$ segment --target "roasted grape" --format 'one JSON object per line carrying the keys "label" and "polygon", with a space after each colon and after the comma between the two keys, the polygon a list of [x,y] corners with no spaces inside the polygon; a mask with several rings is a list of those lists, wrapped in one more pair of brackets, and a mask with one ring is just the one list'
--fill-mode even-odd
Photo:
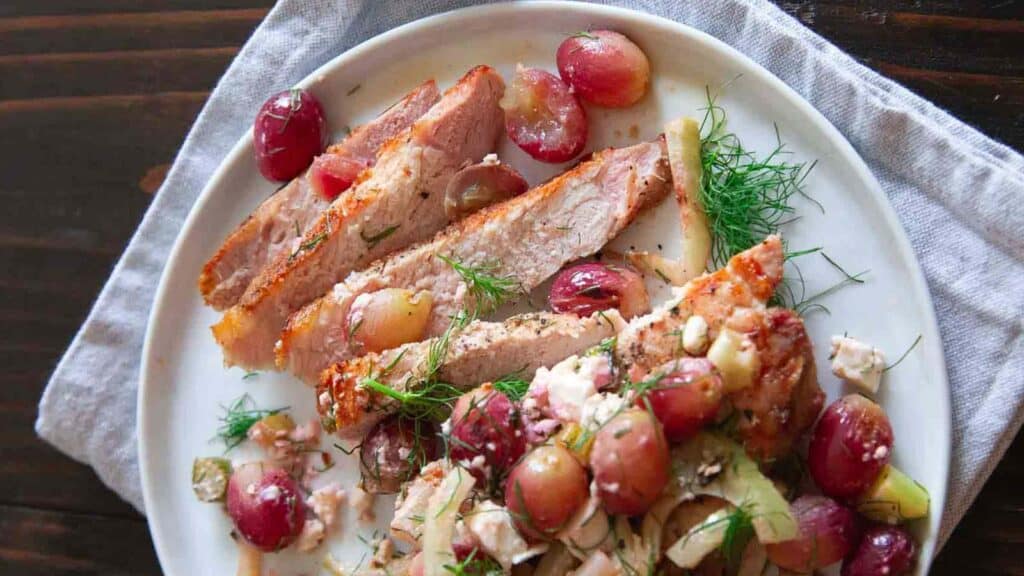
{"label": "roasted grape", "polygon": [[518,528],[525,534],[537,538],[551,536],[563,527],[588,497],[587,473],[583,467],[569,451],[559,445],[546,445],[533,449],[511,471],[505,485],[505,502]]}
{"label": "roasted grape", "polygon": [[275,94],[264,103],[256,117],[253,129],[255,155],[259,171],[268,179],[274,181],[287,181],[297,176],[310,165],[316,155],[323,151],[328,136],[326,122],[321,104],[312,94],[300,89],[292,89]]}
{"label": "roasted grape", "polygon": [[611,514],[637,515],[646,511],[661,494],[669,479],[670,463],[668,446],[659,422],[646,410],[632,409],[622,412],[603,425],[596,435],[590,457],[590,462],[599,495],[607,512]]}
{"label": "roasted grape", "polygon": [[639,101],[645,94],[649,83],[650,65],[645,53],[627,37],[617,32],[606,30],[596,30],[575,34],[561,43],[557,52],[557,64],[561,78],[572,87],[575,93],[588,102],[607,107],[627,107]]}
{"label": "roasted grape", "polygon": [[519,426],[520,419],[517,409],[505,395],[493,389],[488,383],[463,395],[456,403],[450,419],[451,426],[450,431],[449,454],[451,459],[467,467],[480,483],[497,478],[522,456],[526,448],[526,438]]}
{"label": "roasted grape", "polygon": [[374,292],[361,294],[354,299],[347,318],[349,344],[362,353],[377,352],[397,347],[405,343],[419,341],[423,336],[429,320],[432,303],[431,293],[427,291],[415,292],[411,290],[399,288],[385,288]]}
{"label": "roasted grape", "polygon": [[674,363],[669,374],[659,380],[653,388],[636,401],[643,407],[649,405],[662,425],[666,436],[670,441],[677,442],[683,441],[697,433],[700,429],[714,421],[722,402],[723,390],[722,380],[708,360],[704,358],[684,358]]}
{"label": "roasted grape", "polygon": [[350,157],[344,154],[335,154],[329,152],[318,156],[313,160],[306,177],[310,185],[317,194],[325,200],[332,201],[351,186],[358,176],[368,166],[364,162]]}
{"label": "roasted grape", "polygon": [[253,546],[265,552],[277,551],[291,544],[298,536],[304,523],[306,511],[300,491],[294,479],[283,470],[260,462],[245,464],[235,469],[229,480],[226,500],[227,510],[238,532]]}
{"label": "roasted grape", "polygon": [[878,575],[899,576],[909,573],[913,567],[916,554],[916,545],[911,536],[902,528],[893,526],[877,526],[867,530],[853,554],[844,562],[840,576],[874,576]]}
{"label": "roasted grape", "polygon": [[444,204],[446,214],[451,221],[457,220],[484,207],[514,197],[528,190],[528,183],[518,172],[507,164],[486,161],[460,169],[450,180],[446,189]]}
{"label": "roasted grape", "polygon": [[416,475],[423,466],[437,457],[438,449],[437,432],[431,424],[425,421],[414,421],[395,415],[380,422],[370,431],[361,443],[360,452],[360,470],[365,490],[376,493],[394,493],[399,491],[403,483]]}
{"label": "roasted grape", "polygon": [[586,114],[566,84],[557,77],[543,70],[523,67],[519,65],[511,86],[502,104],[505,111],[506,131],[510,139],[533,158],[545,162],[555,163],[568,161],[581,153],[586,143],[588,134]]}
{"label": "roasted grape", "polygon": [[792,503],[791,510],[798,523],[799,535],[795,539],[766,546],[767,553],[772,562],[783,568],[802,573],[808,573],[839,561],[854,548],[860,535],[858,519],[855,513],[832,499],[820,496],[802,496]]}
{"label": "roasted grape", "polygon": [[825,410],[814,430],[808,451],[808,464],[811,475],[823,493],[834,498],[845,500],[857,497],[869,488],[889,461],[893,443],[893,433],[887,416],[879,405],[860,395],[848,395],[836,401]]}
{"label": "roasted grape", "polygon": [[572,313],[582,317],[590,315],[597,311],[617,308],[624,317],[631,318],[647,312],[650,308],[650,301],[642,279],[638,274],[627,268],[592,262],[573,266],[560,272],[553,282],[549,295],[549,303],[553,311],[561,313]]}

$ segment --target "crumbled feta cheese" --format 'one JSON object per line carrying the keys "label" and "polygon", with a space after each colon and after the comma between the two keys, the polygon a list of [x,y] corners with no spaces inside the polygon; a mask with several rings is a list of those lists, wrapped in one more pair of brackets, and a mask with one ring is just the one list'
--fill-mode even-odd
{"label": "crumbled feta cheese", "polygon": [[709,343],[708,335],[709,327],[705,319],[699,315],[693,315],[688,318],[683,330],[682,341],[683,348],[690,356],[702,356],[707,350]]}
{"label": "crumbled feta cheese", "polygon": [[844,336],[833,336],[831,340],[831,370],[838,377],[871,394],[877,393],[883,372],[885,368],[885,358],[882,352],[878,349],[852,338]]}
{"label": "crumbled feta cheese", "polygon": [[622,397],[614,393],[600,393],[592,396],[587,399],[582,406],[580,422],[581,426],[586,429],[596,429],[608,421],[624,407],[625,401]]}
{"label": "crumbled feta cheese", "polygon": [[482,158],[481,164],[487,166],[491,166],[500,164],[497,154],[493,153],[489,153]]}
{"label": "crumbled feta cheese", "polygon": [[531,547],[513,525],[512,516],[506,508],[486,499],[478,504],[471,513],[465,516],[464,523],[467,530],[479,544],[483,551],[496,560],[506,570],[510,570],[512,566],[544,551],[547,548]]}
{"label": "crumbled feta cheese", "polygon": [[361,522],[371,522],[375,520],[374,503],[375,505],[375,495],[364,491],[361,487],[357,486],[352,489],[350,501],[352,508],[357,512],[358,518]]}
{"label": "crumbled feta cheese", "polygon": [[581,415],[581,410],[585,401],[596,393],[602,385],[611,378],[612,371],[609,359],[604,355],[583,357],[573,356],[557,364],[551,369],[539,368],[530,387],[536,386],[546,388],[548,409],[551,416],[563,422],[579,422]]}
{"label": "crumbled feta cheese", "polygon": [[325,528],[324,524],[319,520],[314,518],[310,518],[305,521],[295,544],[297,550],[301,552],[307,552],[318,546],[324,538]]}
{"label": "crumbled feta cheese", "polygon": [[306,500],[306,504],[323,523],[327,529],[333,528],[338,518],[337,510],[345,498],[346,494],[338,483],[331,483],[321,488],[314,490]]}

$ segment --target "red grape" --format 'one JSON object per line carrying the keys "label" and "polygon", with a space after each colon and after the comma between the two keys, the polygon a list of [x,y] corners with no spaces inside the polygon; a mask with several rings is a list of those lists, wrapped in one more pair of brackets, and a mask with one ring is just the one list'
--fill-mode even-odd
{"label": "red grape", "polygon": [[557,77],[543,70],[523,67],[519,65],[503,106],[505,110],[506,130],[509,138],[534,159],[552,163],[565,162],[580,154],[586,143],[588,132],[586,114],[566,84]]}
{"label": "red grape", "polygon": [[447,184],[444,203],[446,214],[452,222],[487,206],[520,195],[528,189],[528,183],[516,170],[506,164],[486,161],[460,169]]}
{"label": "red grape", "polygon": [[893,444],[893,432],[887,416],[879,405],[862,396],[853,394],[839,399],[825,410],[814,430],[808,451],[808,464],[812,477],[825,495],[840,499],[851,499],[861,494],[871,486],[889,460]]}
{"label": "red grape", "polygon": [[791,510],[798,523],[799,535],[795,539],[765,546],[770,561],[783,568],[803,573],[827,566],[839,561],[853,549],[857,542],[860,532],[857,516],[854,512],[831,499],[820,496],[802,496],[791,504]]}
{"label": "red grape", "polygon": [[661,494],[669,479],[670,461],[668,446],[658,421],[647,410],[631,409],[620,413],[605,424],[596,435],[590,455],[590,464],[601,500],[606,511],[611,514],[639,515],[645,512]]}
{"label": "red grape", "polygon": [[683,358],[673,364],[672,372],[660,379],[653,389],[637,400],[638,404],[642,406],[649,404],[655,415],[662,424],[665,434],[670,441],[679,442],[691,437],[706,425],[714,421],[722,402],[723,386],[721,377],[715,372],[712,364],[705,358]]}
{"label": "red grape", "polygon": [[256,462],[245,464],[236,468],[229,481],[226,500],[227,510],[238,531],[249,543],[263,551],[270,552],[282,549],[292,543],[300,533],[305,520],[306,512],[300,492],[295,480],[282,469]]}
{"label": "red grape", "polygon": [[436,430],[426,421],[412,421],[396,415],[379,422],[367,435],[361,443],[360,452],[360,470],[364,486],[367,491],[377,493],[393,493],[398,492],[402,484],[416,475],[421,467],[437,457],[438,449]]}
{"label": "red grape", "polygon": [[631,318],[647,312],[650,308],[650,301],[642,279],[638,274],[627,268],[609,266],[599,263],[592,262],[577,265],[566,269],[559,273],[552,285],[549,295],[549,304],[556,313],[573,313],[581,317],[588,316],[598,311],[617,308],[625,318]]}
{"label": "red grape", "polygon": [[627,107],[639,101],[646,92],[649,81],[650,69],[649,61],[643,51],[627,37],[617,32],[606,30],[595,30],[576,34],[562,42],[557,51],[557,64],[560,75],[582,99],[605,107]]}
{"label": "red grape", "polygon": [[312,94],[300,89],[292,89],[275,94],[264,103],[257,115],[253,127],[255,155],[259,170],[268,179],[274,181],[285,181],[294,178],[309,166],[315,156],[322,152],[326,143],[327,131],[326,121],[321,104]]}
{"label": "red grape", "polygon": [[903,528],[892,526],[877,526],[867,530],[853,554],[844,562],[840,576],[874,576],[878,575],[899,576],[910,572],[914,563],[916,552],[915,542]]}
{"label": "red grape", "polygon": [[311,164],[307,177],[309,184],[320,197],[328,201],[332,201],[351,186],[358,176],[368,165],[364,162],[344,154],[338,154],[327,152],[316,157]]}
{"label": "red grape", "polygon": [[524,454],[526,447],[526,436],[518,427],[520,421],[517,409],[505,395],[485,384],[461,396],[457,402],[450,418],[450,459],[466,466],[479,482],[487,482],[488,478],[497,478]]}
{"label": "red grape", "polygon": [[530,536],[537,537],[551,536],[565,525],[588,497],[587,473],[583,467],[569,451],[559,445],[544,445],[532,450],[511,470],[505,486],[505,503],[520,531]]}

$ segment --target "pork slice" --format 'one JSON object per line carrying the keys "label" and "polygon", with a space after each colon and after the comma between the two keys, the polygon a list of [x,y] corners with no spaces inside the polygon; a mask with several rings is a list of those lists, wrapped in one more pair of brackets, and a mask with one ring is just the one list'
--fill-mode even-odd
{"label": "pork slice", "polygon": [[695,278],[679,289],[671,300],[649,314],[633,319],[617,338],[616,355],[634,381],[640,380],[653,369],[680,355],[680,334],[688,318],[693,315],[701,315],[709,325],[709,339],[714,339],[727,319],[739,308],[763,308],[783,278],[783,252],[781,239],[773,234],[757,245],[732,257],[724,268]]}
{"label": "pork slice", "polygon": [[[283,250],[292,249],[295,239],[302,234],[330,202],[314,192],[303,173],[261,203],[245,221],[231,233],[211,259],[204,266],[199,279],[199,289],[206,303],[220,312],[236,304],[254,277]],[[431,80],[419,86],[372,121],[355,129],[342,141],[328,148],[327,154],[341,155],[363,165],[372,165],[381,146],[410,126],[440,99],[435,81]]]}
{"label": "pork slice", "polygon": [[503,114],[498,103],[505,89],[500,74],[483,65],[470,71],[406,131],[383,146],[375,166],[364,171],[355,184],[336,199],[326,211],[322,212],[292,249],[280,253],[252,282],[236,305],[229,309],[212,329],[215,338],[222,347],[226,364],[253,369],[274,368],[274,345],[290,314],[319,296],[354,269],[358,269],[395,250],[430,237],[447,223],[442,202],[447,182],[464,163],[478,161],[493,148],[502,129]]}
{"label": "pork slice", "polygon": [[[551,366],[567,357],[587,349],[616,334],[625,324],[617,311],[611,310],[588,318],[542,312],[511,317],[503,322],[473,322],[450,339],[449,344],[435,378],[465,391],[513,372],[529,382],[538,368]],[[326,426],[343,439],[360,439],[373,425],[400,407],[393,399],[367,389],[361,384],[368,376],[396,391],[405,392],[423,381],[430,356],[439,339],[435,338],[376,354],[371,354],[332,365],[322,373],[317,386],[317,408]]]}
{"label": "pork slice", "polygon": [[346,318],[351,303],[360,294],[394,287],[430,291],[433,301],[426,336],[441,334],[457,310],[475,304],[460,274],[439,255],[469,266],[487,266],[492,276],[513,278],[523,292],[531,290],[571,261],[595,253],[630,224],[642,209],[659,201],[669,192],[669,171],[662,142],[653,142],[601,152],[560,176],[517,197],[482,210],[453,225],[428,242],[397,253],[348,278],[323,297],[292,316],[277,346],[277,367],[288,370],[306,382],[314,382],[325,367],[357,355],[359,349],[349,345]]}

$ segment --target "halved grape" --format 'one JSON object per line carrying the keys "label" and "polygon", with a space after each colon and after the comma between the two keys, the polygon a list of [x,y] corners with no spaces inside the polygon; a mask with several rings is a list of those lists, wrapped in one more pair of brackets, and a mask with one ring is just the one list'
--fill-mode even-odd
{"label": "halved grape", "polygon": [[832,499],[820,496],[802,496],[792,503],[791,510],[799,525],[799,535],[795,539],[765,546],[767,553],[772,562],[783,568],[803,573],[827,566],[839,561],[854,548],[860,535],[860,528],[856,514]]}
{"label": "halved grape", "polygon": [[637,515],[645,512],[658,499],[669,480],[670,460],[668,446],[659,422],[646,410],[630,409],[622,412],[605,424],[596,435],[591,451],[590,464],[599,495],[607,512],[611,514]]}
{"label": "halved grape", "polygon": [[697,433],[700,429],[714,421],[722,402],[723,388],[721,377],[716,373],[712,364],[705,358],[683,358],[674,363],[671,372],[660,380],[653,388],[637,401],[641,407],[649,405],[662,425],[666,436],[670,441],[677,442],[683,441]]}
{"label": "halved grape", "polygon": [[485,207],[521,194],[529,188],[528,183],[515,169],[506,164],[495,162],[486,161],[466,167],[457,172],[448,183],[444,201],[445,211],[450,221],[454,221]]}
{"label": "halved grape", "polygon": [[510,512],[517,527],[525,534],[536,538],[549,537],[560,530],[586,500],[588,496],[587,474],[584,468],[569,451],[559,445],[546,445],[533,449],[511,471],[505,485],[505,503]]}
{"label": "halved grape", "polygon": [[650,300],[642,279],[638,274],[627,268],[591,262],[573,266],[564,270],[557,275],[552,285],[549,295],[549,304],[556,313],[572,313],[582,317],[589,316],[597,311],[617,308],[626,319],[646,313],[650,308]]}
{"label": "halved grape", "polygon": [[351,186],[358,176],[368,166],[365,162],[352,158],[347,155],[328,152],[318,156],[313,160],[306,177],[308,182],[315,192],[325,200],[332,201]]}
{"label": "halved grape", "polygon": [[893,443],[893,432],[887,416],[879,405],[862,396],[854,394],[841,398],[825,409],[814,430],[808,452],[808,464],[811,475],[823,493],[834,498],[846,500],[857,497],[869,488],[889,461]]}
{"label": "halved grape", "polygon": [[286,547],[298,537],[304,523],[306,511],[300,491],[295,480],[283,470],[260,462],[244,464],[235,469],[229,480],[226,500],[227,510],[238,532],[253,546],[265,552],[272,552]]}
{"label": "halved grape", "polygon": [[568,161],[581,153],[586,143],[588,134],[586,114],[566,84],[557,77],[545,71],[518,65],[510,88],[502,105],[505,111],[506,132],[511,140],[532,157],[543,162],[557,163]]}
{"label": "halved grape", "polygon": [[519,428],[519,412],[505,395],[493,389],[488,383],[463,395],[457,402],[450,418],[449,456],[452,460],[465,466],[484,485],[490,479],[497,478],[522,456],[526,448],[525,434]]}
{"label": "halved grape", "polygon": [[909,573],[913,569],[916,553],[916,545],[912,537],[903,528],[892,526],[877,526],[866,530],[859,545],[850,557],[844,562],[841,572],[841,576],[874,576],[878,575],[899,576]]}
{"label": "halved grape", "polygon": [[326,143],[327,129],[324,113],[320,102],[309,92],[299,89],[292,89],[273,95],[263,104],[256,117],[253,128],[255,156],[259,170],[268,179],[274,181],[287,181],[297,176],[310,165],[316,155],[322,152]]}
{"label": "halved grape", "polygon": [[404,482],[414,477],[423,466],[437,457],[439,449],[435,428],[428,422],[410,420],[394,414],[374,426],[361,443],[360,448],[360,470],[365,491],[376,493],[397,493]]}
{"label": "halved grape", "polygon": [[359,294],[352,303],[347,318],[347,335],[350,345],[354,346],[356,351],[363,353],[383,351],[422,339],[429,321],[433,300],[431,293],[425,290],[417,292],[402,288],[385,288],[374,292]]}
{"label": "halved grape", "polygon": [[558,49],[556,58],[560,75],[582,99],[605,107],[627,107],[639,101],[646,93],[650,74],[650,64],[644,52],[626,36],[610,30],[594,30],[575,34],[562,42]]}

